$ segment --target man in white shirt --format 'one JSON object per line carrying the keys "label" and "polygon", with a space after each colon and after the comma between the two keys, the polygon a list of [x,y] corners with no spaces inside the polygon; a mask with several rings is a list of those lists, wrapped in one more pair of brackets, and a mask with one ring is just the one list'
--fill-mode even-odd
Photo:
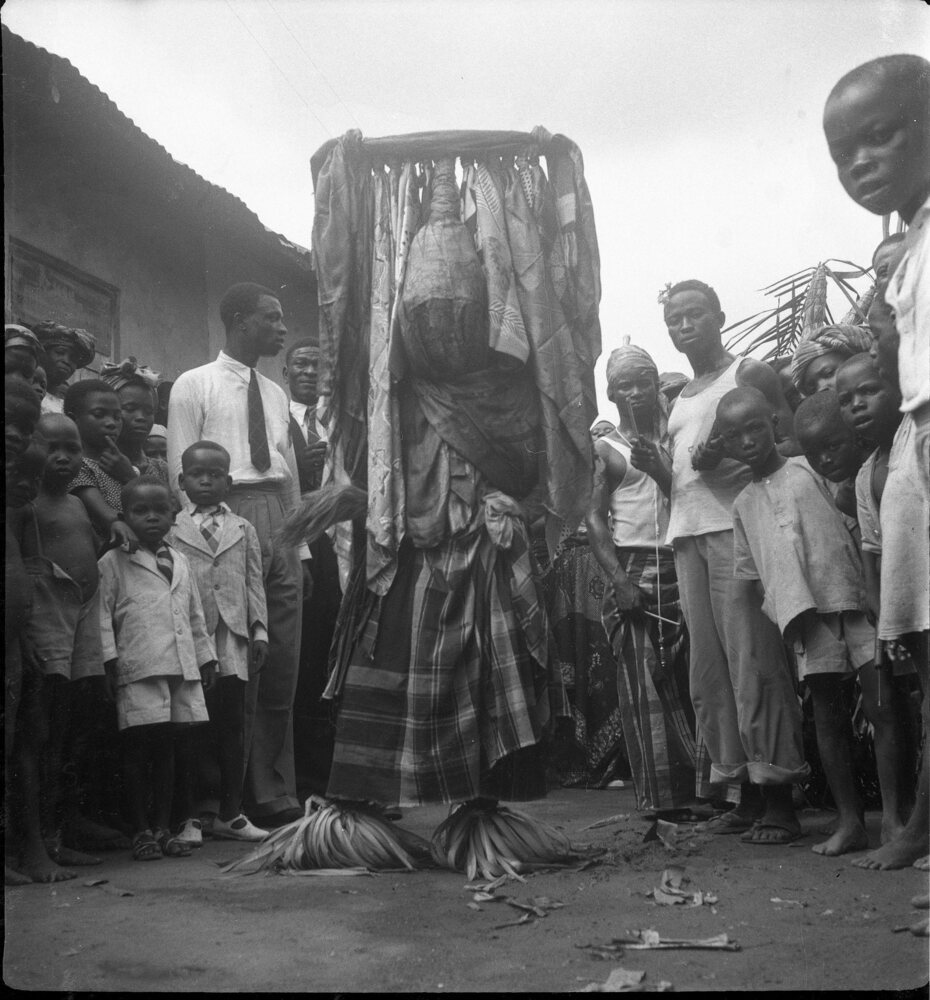
{"label": "man in white shirt", "polygon": [[170,395],[168,429],[168,459],[173,482],[179,482],[182,452],[198,440],[212,440],[230,452],[233,487],[226,502],[231,509],[254,525],[262,547],[264,580],[268,607],[269,648],[266,667],[250,678],[246,698],[246,772],[244,803],[249,818],[266,828],[292,821],[301,815],[296,793],[293,751],[293,705],[297,679],[304,583],[300,560],[309,558],[308,550],[280,546],[274,538],[284,519],[300,500],[296,460],[289,433],[288,397],[279,386],[254,370],[259,357],[276,356],[282,349],[286,332],[281,304],[272,291],[255,283],[232,285],[219,305],[228,340],[215,361],[179,375]]}

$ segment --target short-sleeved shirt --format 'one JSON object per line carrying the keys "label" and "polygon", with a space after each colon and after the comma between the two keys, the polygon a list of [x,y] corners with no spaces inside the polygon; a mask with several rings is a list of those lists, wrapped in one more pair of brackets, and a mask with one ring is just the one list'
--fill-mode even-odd
{"label": "short-sleeved shirt", "polygon": [[873,476],[878,450],[874,450],[868,457],[860,468],[856,476],[855,487],[858,519],[861,531],[862,550],[881,555],[882,548],[880,515],[880,509],[872,487]]}
{"label": "short-sleeved shirt", "polygon": [[76,493],[82,488],[89,487],[95,487],[99,489],[106,503],[118,514],[122,514],[122,503],[121,498],[122,484],[103,470],[95,460],[85,457],[82,461],[81,467],[78,473],[69,485],[69,492]]}
{"label": "short-sleeved shirt", "polygon": [[751,482],[737,497],[733,509],[734,543],[734,574],[737,579],[760,580],[765,591],[763,610],[782,632],[802,612],[813,609],[823,614],[852,610],[864,610],[866,606],[861,558],[855,540],[822,481],[803,458],[790,458],[777,472],[763,480]]}

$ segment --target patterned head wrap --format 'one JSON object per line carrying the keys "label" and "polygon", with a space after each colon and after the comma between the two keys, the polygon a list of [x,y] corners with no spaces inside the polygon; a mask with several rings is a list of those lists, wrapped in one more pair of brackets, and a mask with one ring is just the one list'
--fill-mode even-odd
{"label": "patterned head wrap", "polygon": [[159,373],[153,371],[146,366],[139,365],[136,359],[131,356],[118,363],[105,363],[101,370],[100,377],[117,392],[128,385],[135,384],[143,385],[148,388],[154,393],[159,380]]}
{"label": "patterned head wrap", "polygon": [[658,369],[651,356],[643,349],[627,343],[611,352],[607,362],[606,371],[609,398],[613,398],[615,383],[622,377],[634,373],[649,371],[658,385]]}
{"label": "patterned head wrap", "polygon": [[[650,354],[643,349],[629,343],[627,339],[623,346],[612,351],[608,359],[606,369],[608,388],[608,398],[615,402],[616,393],[615,388],[616,384],[621,378],[645,372],[652,377],[658,390],[659,386],[659,375],[657,367]],[[655,430],[661,439],[665,436],[668,417],[668,404],[666,398],[661,392],[657,392],[657,403],[655,421]]]}
{"label": "patterned head wrap", "polygon": [[96,350],[95,338],[85,330],[67,327],[51,321],[47,321],[34,326],[33,331],[44,350],[52,346],[64,345],[75,354],[75,366],[78,370],[92,363]]}
{"label": "patterned head wrap", "polygon": [[824,325],[809,339],[800,342],[796,348],[790,371],[792,381],[799,390],[807,369],[814,360],[831,351],[839,352],[848,358],[860,352],[868,351],[873,341],[869,327],[843,324]]}
{"label": "patterned head wrap", "polygon": [[16,324],[6,324],[4,346],[7,347],[24,347],[32,351],[38,362],[41,346],[38,339],[32,331],[26,327]]}

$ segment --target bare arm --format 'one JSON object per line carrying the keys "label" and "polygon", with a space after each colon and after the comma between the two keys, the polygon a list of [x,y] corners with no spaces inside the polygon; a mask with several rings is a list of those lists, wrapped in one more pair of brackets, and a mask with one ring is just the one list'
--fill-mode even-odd
{"label": "bare arm", "polygon": [[880,555],[872,551],[862,551],[862,557],[867,609],[874,622],[878,622],[880,605]]}

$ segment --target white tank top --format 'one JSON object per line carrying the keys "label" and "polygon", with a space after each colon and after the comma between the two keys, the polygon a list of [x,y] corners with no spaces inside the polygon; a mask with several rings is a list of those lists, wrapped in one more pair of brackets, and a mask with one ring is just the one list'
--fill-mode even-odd
{"label": "white tank top", "polygon": [[691,454],[697,445],[706,441],[713,426],[718,402],[729,391],[737,386],[736,373],[743,358],[738,356],[729,367],[712,383],[694,396],[677,398],[669,418],[668,430],[671,443],[672,461],[671,509],[667,540],[669,544],[678,538],[732,529],[732,508],[735,498],[751,480],[751,472],[748,466],[724,457],[715,470],[699,472],[692,469]]}
{"label": "white tank top", "polygon": [[603,439],[626,459],[627,471],[621,483],[610,495],[610,506],[612,537],[615,545],[619,547],[640,547],[654,550],[657,544],[663,548],[669,519],[668,505],[654,480],[630,463],[630,446],[609,436]]}

